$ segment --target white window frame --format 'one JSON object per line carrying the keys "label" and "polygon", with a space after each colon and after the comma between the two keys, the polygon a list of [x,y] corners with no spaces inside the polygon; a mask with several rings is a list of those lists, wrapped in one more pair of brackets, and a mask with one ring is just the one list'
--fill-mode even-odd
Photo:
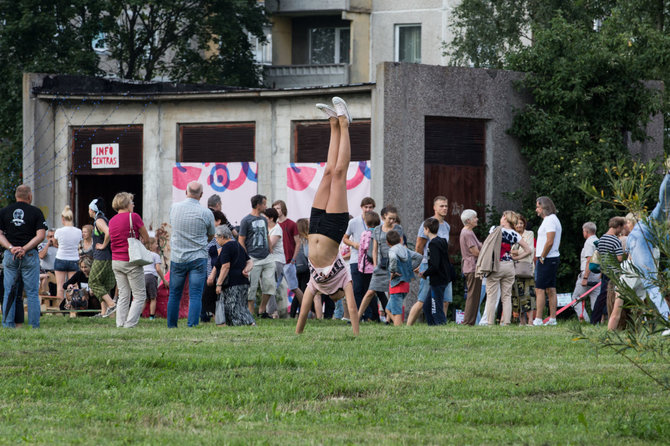
{"label": "white window frame", "polygon": [[[419,27],[420,31],[422,27],[420,23],[411,23],[407,24],[395,24],[394,29],[394,62],[400,62],[399,57],[399,41],[400,29],[403,28]],[[421,63],[421,55],[420,55],[420,61],[417,63]],[[421,31],[419,34],[421,38]]]}
{"label": "white window frame", "polygon": [[340,49],[341,37],[342,30],[348,30],[351,34],[350,27],[320,27],[316,28],[308,28],[309,40],[309,51],[308,56],[310,65],[317,65],[312,63],[312,31],[315,29],[335,29],[334,50],[334,61],[328,63],[333,64],[339,64],[350,63],[348,62],[342,62],[342,58],[340,53]]}

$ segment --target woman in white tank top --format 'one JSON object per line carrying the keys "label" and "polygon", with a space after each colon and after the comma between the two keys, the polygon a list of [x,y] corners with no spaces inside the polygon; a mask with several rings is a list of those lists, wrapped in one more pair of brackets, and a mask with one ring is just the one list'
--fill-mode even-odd
{"label": "woman in white tank top", "polygon": [[61,217],[63,226],[55,231],[54,238],[57,242],[58,248],[54,265],[54,269],[57,282],[57,297],[64,298],[63,284],[79,270],[79,245],[82,238],[82,231],[73,225],[73,213],[70,206],[66,206],[61,214]]}

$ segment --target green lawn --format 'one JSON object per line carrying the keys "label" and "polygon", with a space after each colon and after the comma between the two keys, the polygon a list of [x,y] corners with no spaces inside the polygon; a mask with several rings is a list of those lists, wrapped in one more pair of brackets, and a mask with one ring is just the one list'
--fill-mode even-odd
{"label": "green lawn", "polygon": [[586,343],[573,341],[568,324],[555,327],[428,327],[424,325],[397,328],[364,323],[357,339],[341,321],[309,321],[304,336],[294,335],[294,321],[260,321],[258,327],[220,328],[207,324],[189,330],[184,320],[176,330],[167,330],[164,320],[144,321],[132,330],[115,329],[112,319],[71,319],[53,316],[42,318],[42,329],[0,330],[0,443],[57,443],[294,444],[368,443],[445,444],[638,444],[667,443],[670,436],[670,396],[637,369],[611,352],[595,353]]}

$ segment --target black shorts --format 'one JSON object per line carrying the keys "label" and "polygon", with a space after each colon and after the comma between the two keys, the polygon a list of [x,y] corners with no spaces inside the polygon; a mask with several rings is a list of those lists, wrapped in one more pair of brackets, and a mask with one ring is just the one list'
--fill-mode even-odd
{"label": "black shorts", "polygon": [[339,213],[326,213],[325,210],[312,207],[311,212],[309,226],[309,234],[320,234],[332,239],[339,245],[341,243],[349,222],[349,212]]}
{"label": "black shorts", "polygon": [[546,258],[543,264],[538,260],[536,264],[535,275],[535,288],[543,290],[549,288],[556,288],[556,278],[558,269],[560,262],[560,257],[554,257],[550,258]]}

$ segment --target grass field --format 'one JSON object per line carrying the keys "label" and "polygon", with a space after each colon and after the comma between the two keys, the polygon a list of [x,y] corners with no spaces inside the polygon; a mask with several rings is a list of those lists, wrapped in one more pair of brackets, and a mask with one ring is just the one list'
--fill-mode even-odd
{"label": "grass field", "polygon": [[309,321],[304,336],[294,336],[294,321],[260,321],[258,327],[218,328],[209,323],[190,330],[183,321],[177,330],[167,330],[164,320],[144,321],[133,330],[118,330],[109,319],[70,318],[42,317],[42,329],[0,330],[0,439],[1,443],[132,444],[334,444],[625,444],[667,444],[670,437],[670,396],[633,366],[611,352],[595,353],[586,343],[573,341],[568,325],[535,328],[513,327],[392,327],[364,323],[357,339],[341,321]]}

